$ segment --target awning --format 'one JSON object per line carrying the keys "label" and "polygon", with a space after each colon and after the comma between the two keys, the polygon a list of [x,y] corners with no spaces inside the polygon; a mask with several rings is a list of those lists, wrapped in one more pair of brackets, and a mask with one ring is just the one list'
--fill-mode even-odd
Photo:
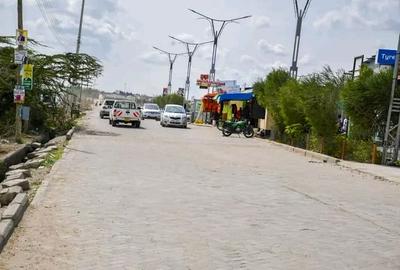
{"label": "awning", "polygon": [[218,95],[217,98],[216,98],[219,103],[226,101],[246,101],[250,100],[254,98],[254,96],[253,92],[243,92],[239,93],[227,93]]}

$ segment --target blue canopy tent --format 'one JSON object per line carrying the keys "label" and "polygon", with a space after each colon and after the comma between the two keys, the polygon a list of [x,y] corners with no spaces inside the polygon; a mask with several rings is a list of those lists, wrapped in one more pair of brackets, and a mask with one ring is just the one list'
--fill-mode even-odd
{"label": "blue canopy tent", "polygon": [[226,93],[216,96],[216,99],[219,103],[227,101],[248,101],[254,98],[254,96],[253,92],[242,92],[238,93]]}

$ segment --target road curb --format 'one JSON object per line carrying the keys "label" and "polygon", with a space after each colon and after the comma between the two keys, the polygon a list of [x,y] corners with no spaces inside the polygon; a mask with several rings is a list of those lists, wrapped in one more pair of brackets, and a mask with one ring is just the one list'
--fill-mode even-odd
{"label": "road curb", "polygon": [[306,157],[315,158],[313,159],[319,160],[325,163],[333,164],[349,170],[352,172],[358,173],[367,176],[374,178],[376,180],[387,182],[397,185],[400,185],[400,182],[392,180],[388,177],[365,171],[342,163],[344,160],[332,157],[324,154],[318,153],[300,148],[269,140],[266,140],[273,145],[283,148],[288,151],[291,152],[300,154]]}
{"label": "road curb", "polygon": [[66,135],[66,139],[67,141],[71,140],[73,135],[75,131],[75,127],[72,128],[68,131]]}
{"label": "road curb", "polygon": [[361,169],[355,168],[344,164],[343,165],[342,160],[338,163],[338,166],[363,175],[367,176],[372,177],[376,180],[390,183],[395,185],[399,185],[400,187],[400,181],[396,181],[391,179],[391,178],[373,173],[372,172],[368,172]]}
{"label": "road curb", "polygon": [[281,143],[275,142],[276,141],[266,140],[273,145],[283,148],[288,151],[291,152],[297,153],[303,155],[303,156],[313,158],[321,161],[325,163],[337,164],[342,160],[327,155],[296,147]]}
{"label": "road curb", "polygon": [[[22,219],[29,205],[33,206],[40,204],[37,202],[42,200],[49,184],[49,179],[54,173],[59,165],[58,161],[53,166],[50,171],[45,177],[42,182],[39,188],[34,195],[33,201],[29,204],[27,193],[22,193],[22,186],[27,191],[29,184],[28,178],[14,180],[6,182],[1,183],[0,185],[5,185],[3,190],[5,190],[8,184],[13,185],[15,184],[15,186],[7,188],[9,189],[18,187],[21,191],[17,194],[7,206],[4,211],[2,216],[0,214],[0,254],[6,245],[9,239],[13,235],[14,230]],[[54,145],[65,145],[67,141],[71,139],[74,132],[76,128],[72,128],[66,136],[59,137],[61,139],[54,138]],[[53,146],[49,145],[46,147],[49,148]]]}

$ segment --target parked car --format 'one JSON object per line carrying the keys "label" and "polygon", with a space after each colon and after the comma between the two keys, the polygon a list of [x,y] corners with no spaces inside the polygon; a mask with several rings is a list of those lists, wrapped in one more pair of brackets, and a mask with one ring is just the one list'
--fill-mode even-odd
{"label": "parked car", "polygon": [[187,126],[187,117],[186,112],[183,106],[179,105],[167,104],[164,109],[164,111],[162,115],[161,116],[161,120],[160,124],[164,127],[169,126],[176,126],[186,128]]}
{"label": "parked car", "polygon": [[106,99],[101,106],[100,112],[99,114],[101,119],[103,119],[105,117],[110,117],[110,112],[116,100]]}
{"label": "parked car", "polygon": [[159,106],[156,104],[149,103],[145,103],[142,109],[143,120],[144,119],[153,119],[160,120],[161,118],[161,112]]}
{"label": "parked car", "polygon": [[136,103],[129,101],[116,101],[114,104],[110,114],[110,119],[109,121],[112,126],[116,126],[121,123],[126,124],[130,124],[134,127],[139,128],[141,123],[142,116],[141,112],[140,107],[136,107]]}

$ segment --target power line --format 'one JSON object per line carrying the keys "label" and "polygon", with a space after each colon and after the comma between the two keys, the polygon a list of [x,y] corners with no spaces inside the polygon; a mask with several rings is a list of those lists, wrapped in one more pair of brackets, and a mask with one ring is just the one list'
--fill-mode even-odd
{"label": "power line", "polygon": [[49,16],[46,9],[46,6],[42,0],[35,0],[35,3],[37,7],[38,7],[43,18],[50,31],[60,45],[66,50],[68,50],[67,47],[62,39],[58,34],[56,30],[53,26],[52,23],[54,24],[55,24],[55,22],[54,17],[51,23],[51,20],[50,18],[49,20]]}
{"label": "power line", "polygon": [[67,50],[64,39],[59,35],[57,29],[54,27],[57,25],[57,21],[54,17],[51,12],[47,12],[47,10],[50,10],[55,7],[54,6],[54,5],[49,3],[51,2],[47,0],[41,0],[44,5],[44,10],[47,15],[50,19],[50,25],[52,29],[52,31],[56,37],[57,41]]}

